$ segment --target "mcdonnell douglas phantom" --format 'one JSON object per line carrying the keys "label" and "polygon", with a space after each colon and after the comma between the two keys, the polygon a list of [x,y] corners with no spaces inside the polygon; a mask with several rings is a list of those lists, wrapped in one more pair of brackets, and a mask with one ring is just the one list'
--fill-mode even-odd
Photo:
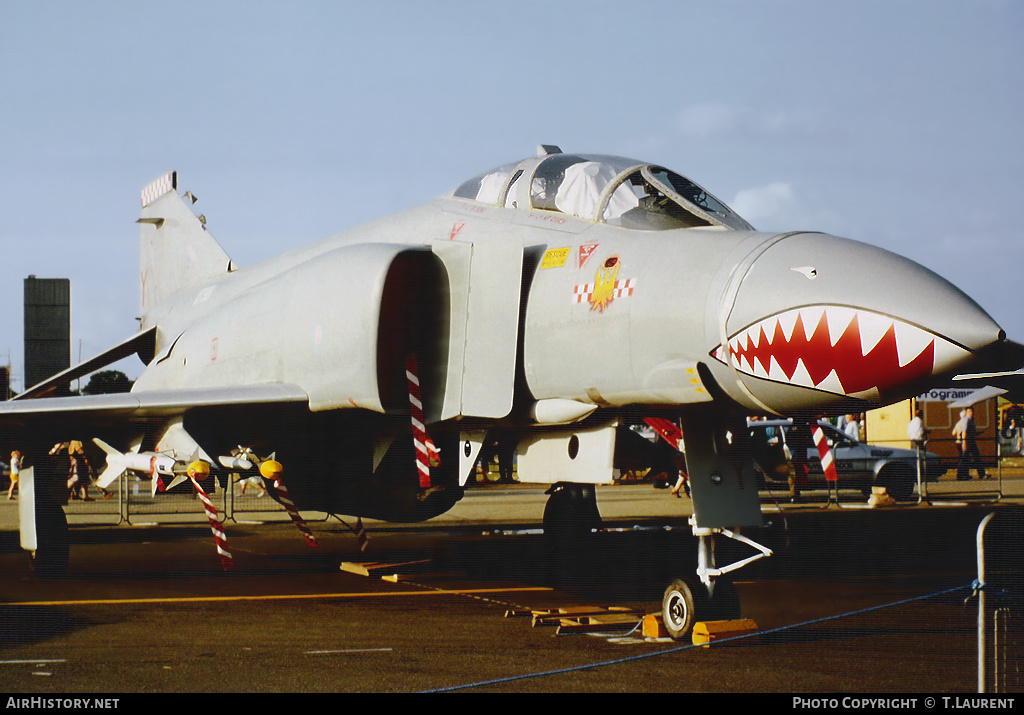
{"label": "mcdonnell douglas phantom", "polygon": [[[770,554],[733,530],[763,523],[744,418],[749,414],[810,416],[857,412],[907,398],[959,372],[1020,368],[1019,350],[985,311],[955,286],[914,262],[874,246],[817,232],[761,233],[696,183],[660,165],[614,156],[563,153],[555,146],[541,146],[537,155],[475,176],[441,198],[249,267],[237,267],[218,245],[172,171],[141,192],[140,331],[116,347],[33,388],[0,408],[3,442],[39,453],[71,433],[97,441],[109,455],[101,487],[130,469],[152,477],[231,471],[269,461],[286,470],[290,499],[301,509],[393,521],[425,521],[457,503],[485,441],[498,432],[517,447],[519,481],[550,484],[544,527],[557,534],[591,526],[598,514],[593,484],[609,484],[626,458],[629,427],[638,417],[673,426],[662,435],[680,437],[693,495],[692,527],[700,542],[697,575],[674,580],[663,601],[666,624],[677,639],[717,602],[715,583],[736,565],[716,567],[713,537],[738,538]],[[53,389],[133,353],[147,365],[129,394],[53,398]],[[63,513],[40,484],[26,528],[38,531],[37,559],[67,530]]]}

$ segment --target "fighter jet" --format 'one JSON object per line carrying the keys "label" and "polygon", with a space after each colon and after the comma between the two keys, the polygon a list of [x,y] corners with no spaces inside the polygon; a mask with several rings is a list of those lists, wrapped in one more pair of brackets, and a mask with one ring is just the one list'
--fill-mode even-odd
{"label": "fighter jet", "polygon": [[[875,246],[812,231],[762,233],[696,183],[660,165],[616,156],[572,154],[542,144],[536,155],[481,173],[436,200],[248,267],[238,267],[213,239],[191,193],[179,194],[177,173],[165,174],[142,191],[139,331],[123,343],[0,406],[5,441],[32,440],[39,450],[73,431],[101,441],[110,458],[104,484],[129,468],[171,476],[200,461],[215,473],[273,457],[286,472],[291,497],[298,508],[393,521],[419,521],[445,512],[459,500],[485,441],[498,432],[518,449],[518,479],[551,485],[544,529],[563,536],[590,529],[599,517],[593,485],[610,483],[631,453],[628,428],[646,418],[680,432],[693,495],[693,532],[700,537],[698,580],[683,576],[666,589],[664,614],[673,636],[683,637],[696,617],[731,599],[723,576],[735,567],[714,564],[714,536],[736,537],[769,554],[734,530],[762,523],[754,467],[744,435],[747,414],[812,415],[858,412],[905,398],[959,372],[1018,369],[1024,358],[985,311],[953,285],[923,267]],[[91,397],[45,397],[50,390],[135,352],[147,366],[129,394]]]}

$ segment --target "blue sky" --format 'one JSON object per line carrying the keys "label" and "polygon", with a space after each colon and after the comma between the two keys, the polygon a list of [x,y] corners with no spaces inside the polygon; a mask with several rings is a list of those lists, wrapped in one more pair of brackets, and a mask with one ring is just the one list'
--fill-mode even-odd
{"label": "blue sky", "polygon": [[[1017,341],[1024,342],[1024,295],[1020,277],[1024,248],[1016,215],[1024,189],[1024,4],[1013,0],[755,1],[514,2],[230,2],[0,1],[0,248],[6,280],[0,282],[0,362],[10,355],[16,388],[22,388],[22,279],[29,275],[72,278],[74,351],[88,357],[135,332],[138,309],[138,218],[140,188],[169,169],[179,171],[179,186],[196,194],[210,230],[238,265],[247,265],[370,219],[429,200],[484,169],[533,154],[538,143],[558,144],[566,151],[618,154],[661,163],[700,182],[762,230],[820,230],[880,245],[928,266],[970,293]],[[137,360],[119,366],[134,377],[142,367]]]}

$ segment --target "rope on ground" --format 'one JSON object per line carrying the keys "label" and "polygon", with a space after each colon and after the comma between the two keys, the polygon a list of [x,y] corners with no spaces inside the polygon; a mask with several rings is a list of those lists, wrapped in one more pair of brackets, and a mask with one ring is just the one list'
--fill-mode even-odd
{"label": "rope on ground", "polygon": [[[422,691],[430,693],[454,691],[569,673],[627,663],[666,655],[703,647],[703,644],[691,644],[652,653],[640,654],[612,660],[548,671],[512,676],[474,683]],[[715,641],[715,645],[736,641],[754,636],[762,636],[886,609],[949,594],[954,592],[972,588],[974,584],[966,584],[934,593],[858,610],[758,632],[740,635]]]}

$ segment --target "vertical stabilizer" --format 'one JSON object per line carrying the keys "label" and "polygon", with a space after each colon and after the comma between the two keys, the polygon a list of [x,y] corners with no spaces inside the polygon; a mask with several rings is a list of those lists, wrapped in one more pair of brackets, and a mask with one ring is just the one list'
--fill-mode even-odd
{"label": "vertical stabilizer", "polygon": [[232,270],[230,259],[206,229],[204,216],[197,216],[191,209],[196,199],[189,193],[178,196],[176,172],[169,172],[147,186],[142,192],[140,246],[141,310],[145,313],[180,291],[207,283],[210,279]]}

